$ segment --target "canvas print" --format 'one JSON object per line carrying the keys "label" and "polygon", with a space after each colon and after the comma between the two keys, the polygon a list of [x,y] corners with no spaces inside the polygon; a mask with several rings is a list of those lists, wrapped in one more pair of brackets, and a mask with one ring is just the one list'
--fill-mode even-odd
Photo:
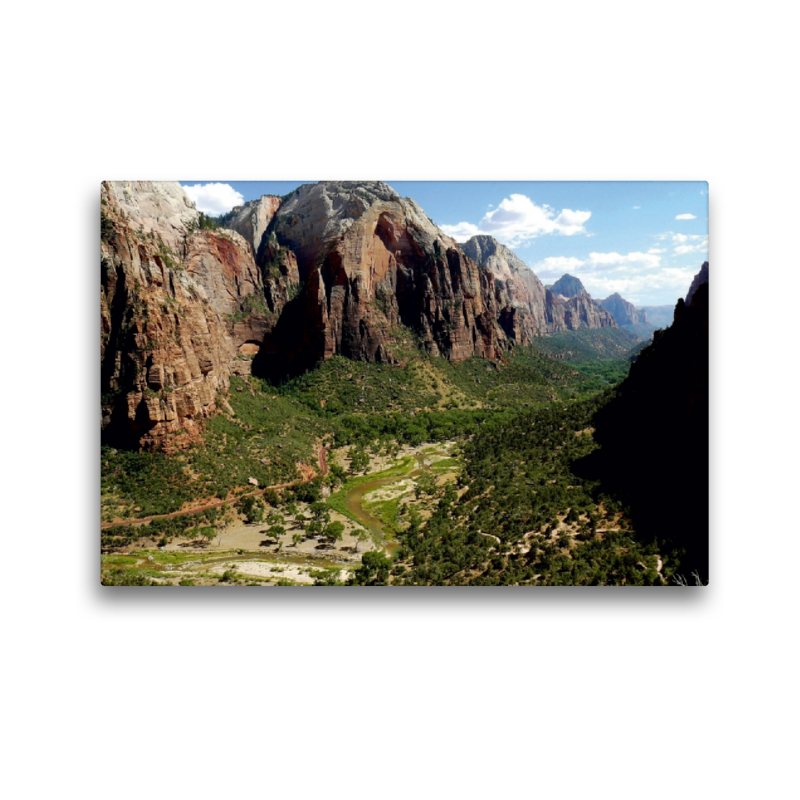
{"label": "canvas print", "polygon": [[694,586],[709,581],[708,536],[708,188],[705,182],[482,182],[320,181],[316,182],[112,181],[101,184],[101,584],[108,586]]}

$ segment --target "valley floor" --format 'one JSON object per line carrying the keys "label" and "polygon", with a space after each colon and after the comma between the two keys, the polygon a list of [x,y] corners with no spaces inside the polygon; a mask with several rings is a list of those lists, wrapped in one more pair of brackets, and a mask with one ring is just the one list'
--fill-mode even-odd
{"label": "valley floor", "polygon": [[[430,516],[432,500],[426,490],[454,481],[458,474],[459,462],[454,456],[456,442],[451,440],[435,445],[408,446],[374,456],[366,473],[349,478],[335,493],[325,492],[330,520],[343,526],[341,540],[331,542],[323,536],[307,536],[304,527],[311,514],[311,503],[295,502],[296,513],[290,517],[282,515],[285,532],[276,539],[267,539],[268,522],[250,523],[229,515],[212,539],[200,540],[195,536],[178,536],[159,548],[154,539],[143,538],[102,557],[103,570],[111,582],[116,578],[151,580],[154,585],[212,585],[242,583],[264,585],[309,585],[320,579],[346,582],[354,568],[360,564],[362,553],[379,550],[391,555],[397,548],[398,517],[403,518],[411,508],[424,519]],[[320,449],[319,466],[327,471],[326,459],[341,467],[348,463],[348,448],[340,448],[328,455]],[[227,504],[218,502],[202,504],[197,508],[221,508]],[[160,519],[173,519],[181,515],[176,512]],[[249,496],[262,496],[263,489]]]}

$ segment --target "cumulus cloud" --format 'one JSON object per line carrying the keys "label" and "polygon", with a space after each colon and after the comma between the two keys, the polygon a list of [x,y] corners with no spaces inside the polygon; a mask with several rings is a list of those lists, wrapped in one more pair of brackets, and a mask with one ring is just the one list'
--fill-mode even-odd
{"label": "cumulus cloud", "polygon": [[597,271],[612,271],[633,266],[645,269],[650,269],[658,267],[661,261],[660,255],[652,253],[633,252],[623,255],[615,252],[607,253],[596,253],[592,252],[585,264],[587,268]]}
{"label": "cumulus cloud", "polygon": [[455,225],[441,225],[442,230],[459,242],[465,242],[474,235],[481,234],[490,235],[510,247],[518,246],[541,235],[550,234],[568,235],[588,234],[584,226],[591,216],[591,211],[564,209],[558,213],[548,205],[537,206],[528,196],[513,193],[509,198],[505,198],[496,209],[487,212],[477,225],[469,222],[461,222]]}
{"label": "cumulus cloud", "polygon": [[[685,255],[695,253],[706,253],[708,250],[708,236],[703,234],[686,234],[671,232],[656,235],[656,239],[663,242],[670,241],[673,246],[673,253],[677,255]],[[657,252],[657,248],[653,248],[648,252]]]}
{"label": "cumulus cloud", "polygon": [[690,220],[698,218],[694,215],[689,213],[685,213],[683,214],[678,215],[674,218],[677,220]]}
{"label": "cumulus cloud", "polygon": [[675,254],[681,255],[693,253],[702,253],[707,251],[707,244],[698,244],[696,245],[681,245],[674,248]]}
{"label": "cumulus cloud", "polygon": [[226,213],[236,206],[244,204],[244,196],[228,184],[222,183],[207,183],[183,187],[185,192],[194,203],[198,210],[211,216],[216,216]]}

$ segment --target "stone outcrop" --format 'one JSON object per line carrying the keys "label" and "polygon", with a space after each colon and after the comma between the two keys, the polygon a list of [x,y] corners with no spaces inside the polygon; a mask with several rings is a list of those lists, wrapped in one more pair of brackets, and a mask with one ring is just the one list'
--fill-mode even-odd
{"label": "stone outcrop", "polygon": [[650,325],[650,322],[645,311],[637,310],[635,306],[620,296],[619,293],[615,293],[610,296],[602,300],[596,301],[597,303],[610,312],[619,326],[637,324]]}
{"label": "stone outcrop", "polygon": [[197,230],[198,215],[178,183],[103,183],[101,190],[101,369],[103,441],[129,447],[180,446],[198,435],[202,419],[215,412],[218,393],[227,390],[238,347],[250,338],[244,330],[237,337],[234,330],[236,315],[251,323],[259,316],[246,310],[263,302],[263,285],[248,245],[234,232]]}
{"label": "stone outcrop", "polygon": [[248,202],[243,205],[228,224],[230,228],[238,233],[250,244],[254,256],[258,253],[264,234],[269,227],[281,203],[281,199],[274,196],[264,195],[257,200]]}

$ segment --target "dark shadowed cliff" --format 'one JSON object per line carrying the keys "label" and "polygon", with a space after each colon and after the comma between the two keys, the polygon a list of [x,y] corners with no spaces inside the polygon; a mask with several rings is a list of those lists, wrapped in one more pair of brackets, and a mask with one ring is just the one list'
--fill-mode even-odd
{"label": "dark shadowed cliff", "polygon": [[[680,571],[687,576],[696,569],[704,582],[708,582],[709,443],[709,340],[708,336],[709,302],[708,263],[692,285],[691,302],[678,301],[673,324],[663,332],[657,332],[654,342],[641,353],[614,397],[596,416],[594,436],[601,448],[573,466],[583,476],[601,480],[604,490],[619,495],[630,504],[638,535],[643,538],[655,539],[685,551]],[[665,455],[644,468],[637,454],[643,445]]]}

